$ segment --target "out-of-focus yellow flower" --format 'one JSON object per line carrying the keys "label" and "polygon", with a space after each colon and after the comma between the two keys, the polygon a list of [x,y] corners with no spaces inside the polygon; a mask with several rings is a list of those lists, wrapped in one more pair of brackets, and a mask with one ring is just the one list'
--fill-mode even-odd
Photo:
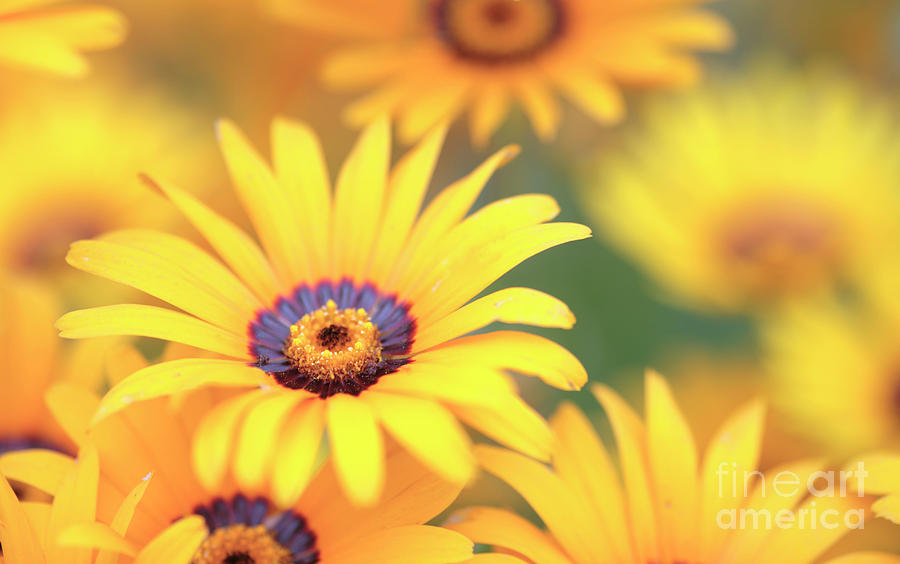
{"label": "out-of-focus yellow flower", "polygon": [[883,496],[873,504],[872,509],[879,516],[900,525],[900,452],[881,451],[869,454],[860,458],[869,473],[865,483],[867,493]]}
{"label": "out-of-focus yellow flower", "polygon": [[120,44],[125,37],[126,23],[121,14],[107,7],[92,5],[71,4],[63,0],[1,0],[0,5],[0,62],[13,65],[29,67],[60,74],[77,77],[85,75],[90,70],[82,52],[106,49]]}
{"label": "out-of-focus yellow flower", "polygon": [[468,111],[471,137],[478,146],[486,143],[516,102],[524,109],[538,135],[546,140],[554,137],[560,117],[558,92],[600,123],[619,121],[625,112],[620,88],[624,83],[659,86],[695,82],[701,70],[691,50],[727,48],[733,39],[729,27],[718,17],[698,7],[705,0],[689,0],[675,4],[666,0],[616,1],[574,0],[395,0],[374,3],[363,0],[340,0],[329,2],[270,0],[276,14],[290,21],[334,35],[348,34],[350,47],[327,59],[323,78],[330,87],[371,91],[345,110],[346,121],[359,127],[385,111],[398,118],[400,138],[413,141],[438,123]]}
{"label": "out-of-focus yellow flower", "polygon": [[[496,321],[569,328],[575,319],[564,303],[535,289],[509,288],[469,301],[518,263],[553,246],[590,236],[582,224],[549,223],[560,211],[554,199],[541,195],[522,195],[490,204],[466,217],[491,175],[518,152],[513,146],[499,151],[469,175],[449,186],[419,213],[445,133],[437,129],[390,169],[390,133],[387,119],[380,119],[364,131],[340,172],[333,195],[316,134],[304,125],[280,119],[272,125],[274,172],[233,124],[224,121],[219,128],[220,144],[238,194],[251,219],[265,252],[242,230],[184,192],[166,183],[157,185],[194,224],[228,266],[187,241],[157,230],[123,230],[73,244],[66,260],[76,268],[140,289],[185,311],[126,304],[71,312],[57,322],[63,337],[80,338],[110,335],[138,335],[178,342],[224,355],[224,359],[191,358],[157,364],[138,372],[114,387],[102,400],[97,421],[140,401],[195,388],[226,387],[243,392],[235,399],[217,406],[193,450],[202,481],[209,486],[221,482],[222,458],[235,454],[237,481],[249,488],[274,471],[276,502],[287,505],[305,486],[310,474],[299,462],[327,431],[343,486],[357,504],[376,503],[384,481],[382,428],[444,478],[464,483],[475,468],[469,440],[458,419],[505,444],[541,458],[550,454],[550,432],[542,418],[521,399],[504,370],[533,375],[560,389],[579,389],[587,380],[585,369],[571,353],[548,339],[514,330],[465,336]],[[281,452],[282,464],[270,465],[276,452]]]}
{"label": "out-of-focus yellow flower", "polygon": [[[138,176],[147,167],[203,187],[196,173],[205,157],[202,146],[196,141],[201,130],[164,99],[128,83],[93,82],[74,85],[61,97],[55,86],[40,84],[21,85],[0,112],[0,224],[0,269],[52,279],[77,303],[97,303],[99,285],[88,283],[64,263],[70,242],[117,228],[168,225],[177,217],[171,204],[139,183]],[[176,143],[184,151],[172,151]]]}
{"label": "out-of-focus yellow flower", "polygon": [[792,73],[764,65],[747,76],[719,83],[677,99],[662,99],[645,114],[646,128],[628,138],[626,152],[601,161],[600,173],[585,192],[586,201],[607,238],[641,264],[663,286],[688,305],[731,311],[754,309],[822,293],[848,282],[857,282],[871,272],[897,243],[900,209],[900,134],[890,108],[849,80],[833,73]]}
{"label": "out-of-focus yellow flower", "polygon": [[881,301],[869,312],[855,312],[832,303],[813,303],[786,309],[763,323],[763,332],[774,400],[793,426],[793,432],[809,437],[831,452],[845,455],[890,444],[900,444],[897,433],[900,428],[900,311]]}
{"label": "out-of-focus yellow flower", "polygon": [[[145,402],[108,419],[93,429],[87,442],[82,435],[100,398],[85,392],[70,395],[70,414],[60,421],[82,444],[77,459],[37,449],[0,456],[0,467],[7,477],[25,482],[54,496],[53,505],[40,511],[20,505],[0,478],[0,536],[6,564],[112,563],[119,557],[135,564],[312,563],[411,562],[435,564],[464,561],[472,555],[472,542],[456,532],[424,524],[446,508],[457,495],[460,487],[441,480],[399,449],[390,449],[387,458],[388,475],[383,502],[369,509],[356,508],[343,497],[332,466],[327,463],[310,483],[300,500],[286,507],[275,507],[270,490],[264,485],[250,489],[241,488],[230,478],[232,467],[224,468],[229,477],[219,488],[204,489],[190,465],[190,434],[196,431],[198,418],[210,402],[203,392],[186,399],[177,413],[165,399]],[[313,444],[304,456],[315,458]],[[49,513],[50,519],[30,518]]]}
{"label": "out-of-focus yellow flower", "polygon": [[[565,403],[551,421],[557,441],[552,469],[520,455],[495,447],[478,447],[479,463],[520,492],[548,528],[544,532],[526,520],[501,509],[478,507],[465,510],[447,526],[459,531],[475,541],[508,550],[538,564],[684,562],[751,564],[762,562],[806,564],[814,561],[858,523],[862,515],[856,490],[815,497],[806,480],[821,468],[820,461],[802,460],[764,473],[757,471],[765,408],[756,400],[733,413],[710,443],[701,461],[691,432],[664,379],[650,372],[646,381],[644,421],[618,395],[602,385],[593,389],[610,419],[617,443],[621,475],[615,471],[609,454],[584,415],[573,406]],[[886,555],[853,556],[836,562],[896,564],[900,558]],[[813,510],[829,516],[828,527],[799,520]],[[779,511],[794,516],[793,527],[777,525],[772,519]],[[797,487],[785,488],[776,484],[797,476]],[[747,521],[747,515],[755,515],[756,521]],[[835,514],[840,524],[833,527]]]}

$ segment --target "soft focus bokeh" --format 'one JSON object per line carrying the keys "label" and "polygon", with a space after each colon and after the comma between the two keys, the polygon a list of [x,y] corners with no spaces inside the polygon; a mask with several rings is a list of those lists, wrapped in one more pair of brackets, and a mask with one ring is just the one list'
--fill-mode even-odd
{"label": "soft focus bokeh", "polygon": [[[626,89],[628,113],[617,126],[601,125],[566,105],[554,143],[540,141],[522,111],[515,109],[485,147],[473,148],[466,120],[454,122],[432,186],[435,191],[477,166],[489,152],[511,142],[522,146],[522,154],[493,177],[483,201],[534,192],[551,194],[562,206],[561,220],[590,224],[596,237],[557,248],[529,260],[494,285],[534,287],[565,300],[579,320],[571,331],[545,331],[583,361],[592,381],[606,383],[640,406],[645,367],[665,373],[702,445],[733,408],[762,395],[770,405],[764,465],[805,456],[825,456],[833,465],[873,448],[900,447],[900,175],[900,3],[893,0],[722,0],[706,7],[728,19],[736,31],[736,46],[726,53],[701,55],[707,70],[699,85],[661,92]],[[330,170],[335,171],[357,134],[338,117],[354,95],[327,91],[319,80],[321,61],[337,39],[274,17],[269,3],[249,0],[162,0],[147,2],[104,1],[129,19],[129,35],[121,47],[89,54],[92,74],[82,81],[12,67],[0,73],[0,269],[36,280],[60,293],[62,309],[122,302],[123,289],[76,273],[62,262],[69,242],[118,228],[154,225],[198,239],[166,201],[137,179],[145,172],[185,188],[240,224],[248,222],[233,198],[216,145],[214,120],[228,116],[267,152],[269,122],[280,114],[310,123],[322,137]],[[607,423],[590,391],[562,392],[522,378],[523,397],[548,417],[564,398],[579,404],[609,438]],[[484,475],[459,499],[457,506],[494,503],[529,512],[509,488]],[[879,521],[849,543],[900,551],[898,536]],[[720,265],[706,246],[730,245],[737,262]],[[145,355],[160,354],[159,343],[140,343]],[[685,110],[675,117],[658,110],[683,103]],[[621,199],[605,200],[614,188],[625,192]],[[737,235],[712,225],[716,221],[740,231]],[[714,276],[718,268],[734,276]]]}

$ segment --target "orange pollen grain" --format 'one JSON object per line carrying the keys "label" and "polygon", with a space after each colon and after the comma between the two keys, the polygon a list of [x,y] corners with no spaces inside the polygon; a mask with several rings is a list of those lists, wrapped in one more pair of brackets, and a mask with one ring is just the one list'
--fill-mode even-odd
{"label": "orange pollen grain", "polygon": [[286,342],[283,351],[285,355],[299,372],[316,379],[339,379],[359,374],[382,360],[382,347],[377,326],[371,321],[367,312],[363,308],[355,309],[350,308],[339,310],[333,300],[329,300],[325,306],[304,316],[290,328],[290,336]]}
{"label": "orange pollen grain", "polygon": [[290,551],[275,540],[263,525],[252,527],[245,525],[234,525],[217,529],[203,542],[191,560],[191,564],[219,564],[237,562],[259,564],[289,564],[293,559]]}

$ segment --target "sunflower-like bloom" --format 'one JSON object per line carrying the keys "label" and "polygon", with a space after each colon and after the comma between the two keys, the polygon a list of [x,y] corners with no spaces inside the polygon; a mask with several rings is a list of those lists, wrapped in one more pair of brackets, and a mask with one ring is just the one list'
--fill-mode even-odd
{"label": "sunflower-like bloom", "polygon": [[[60,422],[82,445],[77,459],[43,450],[23,451],[0,456],[0,472],[41,489],[54,496],[50,510],[30,510],[19,505],[0,479],[0,538],[7,564],[112,563],[118,556],[138,564],[346,564],[368,562],[408,562],[442,564],[470,559],[473,544],[459,533],[423,524],[448,507],[461,488],[438,478],[400,449],[391,449],[387,462],[389,472],[381,504],[363,509],[353,506],[342,494],[330,464],[324,465],[297,503],[277,509],[266,485],[246,490],[229,479],[214,490],[202,487],[190,466],[189,437],[196,429],[198,413],[209,406],[208,394],[202,391],[183,399],[178,412],[164,399],[147,402],[115,415],[93,428],[87,440],[83,431],[100,398],[85,391],[69,390],[70,410]],[[305,452],[311,463],[315,450]],[[49,520],[29,517],[49,514]]]}
{"label": "sunflower-like bloom", "polygon": [[721,82],[677,99],[662,100],[645,114],[646,128],[628,138],[624,152],[603,161],[599,176],[583,194],[608,239],[640,264],[666,289],[687,305],[722,311],[742,311],[817,294],[865,278],[898,240],[900,137],[889,108],[848,80],[832,72],[791,74],[772,65],[761,65],[746,76]]}
{"label": "sunflower-like bloom", "polygon": [[0,5],[0,63],[33,68],[73,77],[84,76],[90,68],[82,52],[107,49],[119,45],[125,37],[126,23],[122,15],[115,10],[102,6],[71,4],[62,0],[5,0]]}
{"label": "sunflower-like bloom", "polygon": [[690,0],[674,3],[667,0],[624,1],[561,0],[392,0],[376,3],[359,0],[326,2],[271,0],[275,13],[288,20],[335,35],[350,34],[354,44],[325,61],[324,82],[335,88],[370,89],[368,94],[345,109],[345,120],[354,125],[364,124],[383,111],[398,118],[400,137],[409,140],[419,137],[434,125],[468,111],[470,132],[474,142],[482,146],[500,125],[514,102],[522,106],[539,136],[550,140],[557,130],[560,114],[557,91],[599,123],[617,122],[625,114],[620,85],[631,84],[660,86],[694,82],[700,67],[690,52],[697,49],[724,49],[733,41],[727,23],[699,6],[705,0]]}
{"label": "sunflower-like bloom", "polygon": [[[73,85],[61,99],[57,88],[29,85],[16,88],[0,112],[0,183],[8,188],[0,191],[0,269],[51,280],[73,303],[96,303],[96,295],[109,295],[116,285],[100,280],[86,284],[84,276],[65,265],[65,255],[72,242],[119,228],[170,225],[178,218],[165,199],[148,191],[136,178],[144,166],[159,168],[160,173],[199,185],[195,167],[206,159],[215,163],[215,155],[199,148],[201,144],[186,134],[193,129],[190,118],[182,114],[169,100],[147,88],[137,95],[125,81],[91,81]],[[169,149],[178,139],[185,150],[174,156]],[[129,290],[119,297],[135,294]]]}
{"label": "sunflower-like bloom", "polygon": [[[646,380],[644,421],[617,394],[599,384],[593,390],[610,419],[618,447],[622,484],[606,449],[584,415],[572,405],[564,404],[551,420],[557,443],[551,467],[498,447],[477,446],[479,462],[488,471],[512,486],[534,509],[546,527],[546,531],[505,510],[483,507],[465,509],[448,526],[477,542],[508,550],[536,564],[649,563],[674,564],[688,562],[743,564],[769,563],[808,564],[858,524],[862,516],[856,488],[847,488],[847,497],[838,494],[813,497],[805,486],[821,467],[818,461],[802,460],[762,473],[757,471],[765,407],[756,400],[737,410],[712,439],[701,461],[691,432],[664,379],[650,372]],[[899,557],[869,554],[844,557],[839,563],[897,564]],[[767,519],[781,512],[795,516],[794,527],[785,527]],[[783,488],[777,484],[796,476],[799,487]],[[827,527],[811,521],[828,514]],[[846,526],[848,515],[852,515],[853,527]]]}
{"label": "sunflower-like bloom", "polygon": [[238,194],[249,213],[265,252],[244,232],[184,192],[166,184],[156,185],[193,223],[228,266],[183,239],[151,230],[120,231],[73,245],[66,260],[77,268],[138,288],[187,312],[142,305],[120,305],[72,312],[57,322],[63,336],[140,335],[178,342],[224,355],[224,359],[186,359],[158,364],[138,372],[110,390],[99,407],[98,420],[139,401],[201,387],[229,387],[245,391],[211,412],[192,452],[202,481],[208,486],[221,482],[222,459],[234,451],[238,482],[248,487],[258,483],[274,460],[275,502],[288,505],[309,477],[297,464],[327,431],[341,481],[352,499],[364,505],[377,501],[384,480],[382,428],[443,477],[459,483],[468,479],[475,463],[459,419],[504,444],[539,458],[548,456],[551,439],[546,423],[519,398],[504,369],[534,375],[561,389],[579,389],[587,379],[582,365],[566,350],[545,338],[511,330],[463,336],[496,321],[569,328],[575,319],[559,300],[531,289],[510,287],[466,303],[522,260],[552,246],[589,236],[587,227],[566,223],[546,223],[559,212],[555,201],[543,195],[524,195],[493,203],[464,218],[493,172],[515,154],[513,147],[501,150],[476,170],[438,194],[417,218],[444,132],[435,131],[389,171],[390,135],[386,118],[366,129],[342,169],[333,196],[316,136],[306,126],[279,120],[273,126],[274,173],[232,123],[220,123],[219,140]]}

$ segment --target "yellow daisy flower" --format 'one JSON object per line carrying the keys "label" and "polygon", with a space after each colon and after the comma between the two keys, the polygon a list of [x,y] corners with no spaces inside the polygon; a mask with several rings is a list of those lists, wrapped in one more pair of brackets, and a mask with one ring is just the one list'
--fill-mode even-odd
{"label": "yellow daisy flower", "polygon": [[28,67],[63,75],[77,77],[85,75],[90,70],[82,52],[106,49],[119,45],[125,37],[126,23],[121,14],[111,8],[94,5],[71,4],[62,0],[4,0],[0,5],[0,63]]}
{"label": "yellow daisy flower", "polygon": [[[193,171],[199,159],[210,158],[188,134],[191,123],[168,100],[145,89],[136,95],[133,83],[92,81],[73,85],[62,98],[55,86],[23,85],[17,87],[0,112],[0,183],[8,189],[0,190],[0,269],[51,279],[78,303],[95,303],[100,292],[64,263],[66,251],[71,242],[125,226],[150,226],[171,223],[175,216],[167,202],[141,185],[137,177],[145,166],[159,167],[160,172],[200,184]],[[168,148],[177,140],[184,144],[185,152],[174,155]],[[104,283],[104,294],[112,285]]]}
{"label": "yellow daisy flower", "polygon": [[[77,459],[39,450],[8,454],[0,458],[0,467],[7,476],[30,483],[55,497],[50,509],[18,506],[0,479],[0,539],[7,564],[110,563],[118,561],[139,564],[315,564],[391,563],[405,561],[427,564],[457,563],[472,557],[472,543],[459,533],[437,527],[422,525],[447,507],[461,487],[441,480],[399,449],[392,449],[386,458],[389,471],[382,502],[368,509],[354,507],[342,495],[331,466],[326,464],[296,503],[276,508],[266,487],[243,489],[229,479],[218,488],[204,490],[190,467],[190,436],[196,429],[198,411],[208,406],[208,399],[203,393],[183,401],[183,410],[175,412],[165,400],[147,401],[94,426]],[[71,413],[63,423],[76,436],[82,432],[100,398],[83,391],[71,394]],[[305,452],[310,459],[316,455],[314,450]]]}
{"label": "yellow daisy flower", "polygon": [[468,110],[470,135],[477,145],[485,144],[504,119],[514,102],[522,106],[538,135],[546,141],[555,135],[560,117],[557,91],[595,120],[603,124],[619,121],[625,112],[620,86],[627,84],[662,86],[695,82],[700,71],[691,50],[727,48],[732,42],[731,30],[719,17],[699,7],[705,0],[670,1],[518,0],[394,0],[375,4],[361,0],[340,0],[333,2],[270,0],[274,12],[284,19],[336,35],[348,34],[356,43],[326,60],[323,80],[333,88],[368,89],[372,91],[345,109],[345,120],[358,127],[384,112],[397,117],[401,139],[414,140],[443,120],[451,120]]}
{"label": "yellow daisy flower", "polygon": [[[650,372],[646,380],[644,421],[616,393],[599,384],[593,391],[608,414],[617,443],[622,482],[613,466],[610,455],[584,415],[570,404],[564,404],[551,421],[556,437],[552,468],[508,450],[486,446],[477,447],[479,461],[486,470],[511,485],[531,505],[546,527],[546,531],[505,510],[486,507],[466,509],[447,526],[480,543],[495,546],[537,564],[601,563],[670,564],[694,562],[739,564],[774,563],[804,564],[812,562],[864,518],[855,489],[830,495],[824,485],[810,486],[823,496],[809,495],[808,478],[816,475],[822,463],[812,460],[798,461],[764,473],[757,470],[765,408],[756,400],[737,410],[716,434],[701,460],[691,432],[664,379]],[[844,563],[897,563],[900,558],[885,555],[855,556],[834,561]],[[784,526],[792,515],[794,526]],[[783,486],[797,477],[795,485]]]}
{"label": "yellow daisy flower", "polygon": [[[244,485],[258,484],[275,455],[288,461],[302,459],[326,429],[342,484],[355,503],[370,504],[378,500],[384,478],[382,428],[443,477],[458,482],[467,480],[475,467],[468,438],[458,419],[502,443],[539,458],[548,456],[551,439],[545,422],[521,400],[504,370],[533,375],[561,389],[579,389],[587,379],[583,366],[566,350],[549,340],[524,332],[502,331],[465,336],[496,321],[569,328],[575,320],[563,302],[526,287],[505,289],[468,302],[516,264],[552,246],[590,236],[586,226],[549,222],[560,210],[550,197],[528,194],[492,203],[465,218],[491,174],[517,152],[512,147],[501,150],[470,174],[441,192],[418,214],[443,137],[443,129],[431,134],[389,171],[390,134],[386,118],[367,128],[341,170],[333,195],[316,135],[304,125],[278,119],[273,126],[274,173],[231,122],[219,124],[220,142],[232,179],[266,252],[234,225],[182,191],[165,183],[157,185],[201,232],[227,265],[180,238],[150,230],[125,230],[73,245],[66,260],[75,267],[138,288],[187,312],[142,305],[121,305],[72,312],[57,323],[63,337],[80,338],[107,335],[138,335],[179,342],[225,355],[226,359],[186,359],[150,366],[115,386],[100,404],[97,421],[138,401],[203,387],[230,387],[245,391],[212,411],[193,451],[201,481],[209,487],[221,481],[222,459],[235,452],[237,480]],[[288,463],[275,467],[275,501],[288,505],[309,478]]]}
{"label": "yellow daisy flower", "polygon": [[746,76],[722,82],[676,99],[661,100],[646,113],[646,129],[629,137],[624,152],[602,162],[598,180],[583,193],[606,237],[644,267],[658,282],[684,303],[697,307],[739,311],[820,293],[866,276],[898,239],[896,219],[900,213],[900,135],[890,108],[847,79],[831,73],[793,73],[763,65]]}

